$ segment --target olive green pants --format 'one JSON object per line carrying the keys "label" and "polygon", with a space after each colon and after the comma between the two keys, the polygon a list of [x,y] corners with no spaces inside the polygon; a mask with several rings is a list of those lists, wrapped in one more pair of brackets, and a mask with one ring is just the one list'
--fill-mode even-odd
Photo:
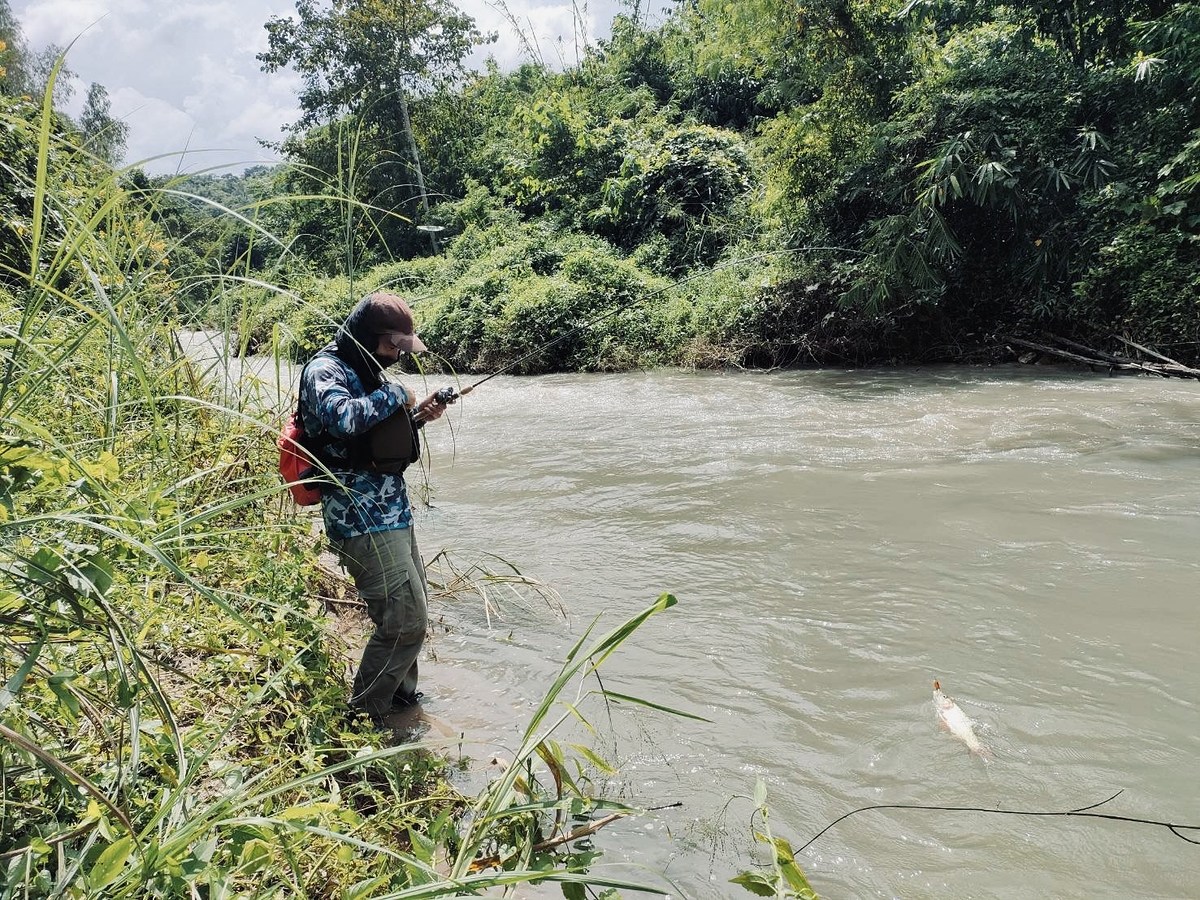
{"label": "olive green pants", "polygon": [[360,598],[364,601],[375,628],[365,648],[352,688],[351,705],[363,708],[372,718],[380,718],[388,713],[395,697],[411,697],[416,691],[418,676],[418,659],[427,629],[427,588],[424,569],[412,527],[335,540],[331,542],[355,584]]}

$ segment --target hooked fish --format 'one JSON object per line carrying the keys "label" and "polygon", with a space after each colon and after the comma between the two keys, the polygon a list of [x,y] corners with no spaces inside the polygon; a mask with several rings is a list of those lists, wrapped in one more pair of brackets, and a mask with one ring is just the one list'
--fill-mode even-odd
{"label": "hooked fish", "polygon": [[965,744],[971,752],[986,760],[991,759],[991,752],[979,739],[974,730],[974,724],[955,702],[942,691],[939,681],[935,680],[933,684],[933,698],[940,725]]}

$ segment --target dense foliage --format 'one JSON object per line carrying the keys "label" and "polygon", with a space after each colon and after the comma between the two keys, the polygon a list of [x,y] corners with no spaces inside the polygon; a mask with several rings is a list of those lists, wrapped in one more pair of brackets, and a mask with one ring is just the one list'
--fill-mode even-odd
{"label": "dense foliage", "polygon": [[[1191,362],[1200,356],[1200,230],[1199,3],[1089,3],[821,0],[793,4],[704,0],[681,4],[653,28],[627,15],[615,19],[610,36],[563,69],[533,58],[515,71],[466,72],[470,48],[491,39],[443,0],[343,0],[327,5],[307,2],[267,23],[266,71],[293,68],[302,75],[301,116],[282,146],[291,164],[234,175],[163,179],[127,175],[174,249],[168,264],[177,307],[237,328],[247,348],[272,337],[297,359],[313,349],[364,290],[387,283],[411,293],[440,365],[459,370],[515,366],[519,372],[657,365],[853,363],[1005,358],[1005,337],[1052,334],[1102,348],[1121,335]],[[86,123],[81,140],[109,156],[103,117]],[[28,165],[28,148],[13,147],[10,165]],[[586,325],[539,355],[533,348]],[[23,200],[10,191],[0,202],[19,212]]]}
{"label": "dense foliage", "polygon": [[[694,362],[782,363],[960,359],[1001,354],[1002,336],[1050,332],[1100,346],[1121,334],[1192,360],[1200,350],[1197,177],[1200,12],[1195,2],[1082,3],[823,0],[793,4],[699,0],[680,5],[657,27],[619,16],[608,39],[562,70],[535,59],[513,72],[461,73],[463,43],[438,59],[428,54],[408,66],[407,118],[366,112],[384,102],[366,67],[336,66],[316,50],[292,60],[304,22],[272,20],[268,69],[294,64],[310,79],[306,115],[285,147],[296,163],[275,173],[278,194],[318,198],[290,208],[285,228],[309,274],[342,276],[338,290],[375,282],[371,268],[445,253],[440,264],[412,264],[405,277],[437,350],[455,367],[501,366],[524,355],[527,335],[547,336],[650,293],[636,334],[578,339],[606,346],[603,353],[564,346],[520,365],[522,371]],[[624,259],[639,287],[633,294],[559,269],[536,267],[568,244],[596,261]],[[367,0],[343,0],[320,25],[369,59],[376,36],[362,34],[354,17],[370,10]],[[417,29],[437,20],[464,36],[470,28],[447,7],[429,3]],[[707,299],[728,290],[723,265],[750,272],[720,304]],[[657,294],[661,277],[684,283]],[[432,239],[415,222],[446,229]],[[324,306],[335,317],[351,300]],[[633,318],[613,316],[602,331]]]}

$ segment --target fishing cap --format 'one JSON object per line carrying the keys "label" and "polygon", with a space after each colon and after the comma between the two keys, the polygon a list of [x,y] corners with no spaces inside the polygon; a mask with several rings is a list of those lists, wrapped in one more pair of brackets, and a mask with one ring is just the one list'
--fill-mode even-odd
{"label": "fishing cap", "polygon": [[427,350],[426,346],[416,334],[413,315],[407,303],[397,295],[380,292],[369,295],[364,302],[364,324],[374,335],[391,337],[394,348],[412,353]]}

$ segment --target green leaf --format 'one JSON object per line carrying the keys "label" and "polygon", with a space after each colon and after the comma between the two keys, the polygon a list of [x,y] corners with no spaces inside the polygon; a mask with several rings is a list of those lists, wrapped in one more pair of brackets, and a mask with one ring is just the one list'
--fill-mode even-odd
{"label": "green leaf", "polygon": [[212,857],[216,850],[218,843],[217,835],[211,835],[211,836],[196,843],[192,848],[192,856],[196,859],[205,863],[211,861]]}
{"label": "green leaf", "polygon": [[41,548],[34,554],[32,558],[26,561],[25,574],[31,581],[44,585],[53,584],[57,578],[56,574],[63,563],[61,557],[53,551],[47,548]]}
{"label": "green leaf", "polygon": [[772,842],[775,848],[778,866],[790,888],[805,900],[811,900],[817,896],[796,860],[794,851],[789,841],[783,838],[774,838]]}
{"label": "green leaf", "polygon": [[346,889],[344,895],[344,900],[359,900],[370,896],[380,888],[387,884],[388,880],[387,876],[378,876],[357,882]]}
{"label": "green leaf", "polygon": [[738,884],[754,895],[766,897],[776,897],[777,893],[774,883],[761,873],[744,872],[729,880],[731,883]]}
{"label": "green leaf", "polygon": [[82,596],[104,596],[112,585],[113,577],[113,567],[110,561],[98,555],[92,555],[64,567],[63,573],[65,581]]}
{"label": "green leaf", "polygon": [[703,717],[632,696],[606,690],[602,693],[608,699],[628,702],[643,706],[673,715],[707,723],[712,721]]}
{"label": "green leaf", "polygon": [[432,865],[436,848],[435,842],[415,828],[409,828],[408,830],[413,856],[427,864]]}
{"label": "green leaf", "polygon": [[4,710],[19,692],[24,682],[33,668],[44,644],[44,638],[37,641],[29,650],[22,664],[13,675],[3,689],[0,689],[0,711]]}
{"label": "green leaf", "polygon": [[767,796],[767,788],[764,780],[761,777],[757,779],[754,794],[754,802],[756,807],[762,808],[765,804]]}
{"label": "green leaf", "polygon": [[64,707],[76,718],[80,712],[80,706],[77,698],[70,689],[69,682],[77,676],[75,672],[69,670],[56,673],[47,679],[47,685],[57,698],[60,704]]}
{"label": "green leaf", "polygon": [[317,802],[308,804],[293,806],[286,809],[277,814],[277,818],[283,821],[317,822],[323,815],[337,812],[339,808],[337,804],[329,802]]}
{"label": "green leaf", "polygon": [[136,682],[132,683],[122,674],[117,687],[117,698],[119,706],[123,709],[131,709],[139,691],[139,686]]}
{"label": "green leaf", "polygon": [[97,858],[88,875],[88,883],[90,888],[95,891],[99,891],[116,880],[121,873],[132,852],[133,844],[131,836],[126,835],[111,844],[103,850]]}
{"label": "green leaf", "polygon": [[256,838],[249,841],[243,846],[239,861],[239,868],[243,874],[252,874],[262,870],[271,864],[272,860],[271,846],[265,841]]}
{"label": "green leaf", "polygon": [[789,841],[783,838],[773,838],[773,844],[776,852],[777,858],[781,863],[790,862],[795,862],[794,853]]}
{"label": "green leaf", "polygon": [[817,900],[817,894],[811,886],[799,866],[794,861],[784,864],[780,867],[784,877],[790,887],[798,896],[802,900]]}
{"label": "green leaf", "polygon": [[585,757],[589,762],[606,775],[616,775],[618,770],[605,761],[589,748],[583,745],[575,744],[570,744],[571,747]]}

